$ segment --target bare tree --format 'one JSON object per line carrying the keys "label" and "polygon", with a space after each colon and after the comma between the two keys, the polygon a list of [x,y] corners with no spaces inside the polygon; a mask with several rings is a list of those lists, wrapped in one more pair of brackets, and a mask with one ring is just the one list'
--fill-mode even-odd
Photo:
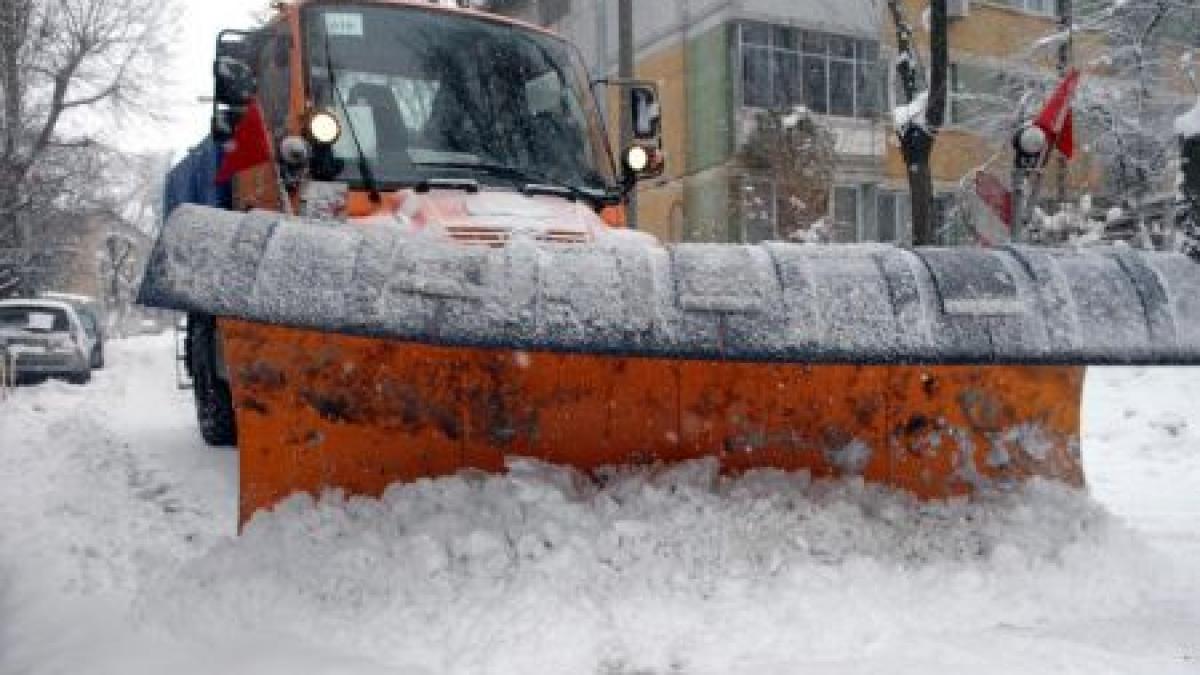
{"label": "bare tree", "polygon": [[795,239],[807,237],[809,228],[827,214],[834,181],[836,162],[835,138],[830,130],[818,122],[817,118],[804,108],[788,110],[772,110],[759,112],[753,131],[738,154],[738,164],[745,169],[774,178],[774,188],[767,196],[748,186],[743,186],[741,211],[735,218],[744,222],[748,215],[745,211],[748,203],[771,202],[767,211],[776,210],[775,222],[788,227],[777,232],[782,239]]}
{"label": "bare tree", "polygon": [[929,89],[920,91],[919,60],[912,27],[904,16],[898,0],[887,0],[897,33],[897,47],[899,54],[897,69],[906,105],[898,110],[896,129],[907,170],[911,196],[914,244],[931,245],[937,240],[934,216],[934,197],[931,158],[936,136],[944,122],[947,92],[948,57],[948,20],[945,0],[930,0],[930,50]]}
{"label": "bare tree", "polygon": [[[1200,41],[1200,0],[1098,0],[1090,2],[1074,1],[1071,25],[1060,24],[1056,33],[1030,36],[1028,46],[1014,53],[1013,66],[1002,70],[976,65],[968,78],[973,83],[969,91],[954,93],[955,122],[982,137],[999,139],[985,165],[1005,163],[1011,154],[1009,139],[1038,110],[1057,82],[1045,68],[1052,57],[1074,39],[1078,47],[1072,51],[1073,64],[1086,73],[1073,101],[1076,132],[1086,152],[1078,179],[1100,169],[1104,184],[1095,186],[1088,200],[1098,206],[1122,206],[1127,214],[1121,220],[1161,217],[1161,198],[1171,189],[1178,149],[1172,122],[1189,99],[1179,91],[1180,61],[1176,58],[1182,46]],[[1033,219],[1031,237],[1051,218],[1060,224],[1071,220],[1046,216],[1030,206],[1038,216]],[[1059,197],[1059,211],[1075,211],[1074,207],[1067,208]],[[1067,182],[1061,165],[1056,179]]]}
{"label": "bare tree", "polygon": [[82,170],[103,159],[105,152],[96,148],[96,141],[83,131],[96,114],[154,110],[151,98],[162,78],[153,69],[162,62],[175,32],[177,5],[171,0],[0,0],[0,247],[27,249],[35,242],[38,213],[78,198],[81,186],[96,187],[97,174]]}

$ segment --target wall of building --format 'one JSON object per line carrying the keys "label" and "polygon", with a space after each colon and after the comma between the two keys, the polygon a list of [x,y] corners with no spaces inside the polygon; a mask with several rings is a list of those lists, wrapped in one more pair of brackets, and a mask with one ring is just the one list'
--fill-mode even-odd
{"label": "wall of building", "polygon": [[[755,21],[882,42],[882,68],[893,70],[895,31],[883,3],[865,0],[656,0],[634,2],[638,76],[659,81],[663,97],[667,172],[663,179],[640,186],[639,216],[643,227],[666,239],[724,240],[741,236],[730,225],[731,204],[740,173],[731,164],[740,142],[744,141],[755,109],[741,107],[742,57],[738,50],[737,21]],[[950,21],[951,63],[1054,80],[1056,54],[1054,49],[1032,50],[1034,41],[1056,30],[1056,18],[1013,8],[1011,0],[971,0],[968,17]],[[837,185],[854,190],[864,202],[858,210],[860,218],[874,219],[877,195],[892,195],[907,190],[907,173],[888,118],[893,103],[894,82],[889,81],[878,119],[825,118],[837,141]],[[951,121],[940,135],[932,158],[936,189],[941,195],[957,191],[964,175],[985,164],[1006,183],[1010,163],[1006,125],[1012,110],[996,110],[996,130]],[[617,56],[616,2],[612,0],[573,0],[570,12],[555,27],[579,45],[597,75],[614,72]],[[1100,160],[1084,152],[1070,165],[1067,183],[1074,194],[1102,191],[1104,178]],[[928,35],[922,19],[928,0],[902,0],[923,54],[928,54]],[[1087,62],[1107,48],[1103,36],[1080,32],[1075,45],[1078,62]],[[859,237],[878,234],[880,224],[863,221],[852,229]],[[1054,162],[1044,180],[1046,195],[1056,182]]]}
{"label": "wall of building", "polygon": [[876,10],[877,3],[867,0],[743,0],[734,4],[737,18],[763,21],[864,38],[877,38],[880,25],[880,17]]}

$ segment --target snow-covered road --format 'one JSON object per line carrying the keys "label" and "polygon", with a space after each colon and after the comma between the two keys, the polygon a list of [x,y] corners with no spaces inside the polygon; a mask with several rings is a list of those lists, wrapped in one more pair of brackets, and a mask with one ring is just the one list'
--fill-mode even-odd
{"label": "snow-covered road", "polygon": [[1034,484],[1022,493],[974,504],[924,505],[855,482],[811,485],[801,478],[764,474],[724,483],[703,462],[661,475],[628,475],[602,490],[545,465],[521,465],[508,477],[469,476],[394,488],[382,500],[296,499],[234,539],[237,455],[203,448],[194,429],[189,394],[173,389],[170,338],[144,338],[111,344],[110,367],[85,388],[53,383],[23,390],[0,406],[0,674],[281,673],[583,673],[600,675],[746,673],[1200,673],[1200,371],[1109,369],[1089,373],[1084,453],[1095,499],[1048,484]]}

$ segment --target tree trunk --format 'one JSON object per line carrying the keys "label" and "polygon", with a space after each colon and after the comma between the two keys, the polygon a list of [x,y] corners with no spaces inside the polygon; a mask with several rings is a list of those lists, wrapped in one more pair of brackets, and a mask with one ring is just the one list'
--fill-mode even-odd
{"label": "tree trunk", "polygon": [[935,224],[933,178],[931,167],[931,156],[935,138],[928,132],[925,126],[914,124],[909,127],[901,140],[902,153],[905,159],[911,198],[911,214],[913,222],[913,244],[923,246],[937,244],[937,234]]}
{"label": "tree trunk", "polygon": [[1185,249],[1194,257],[1200,259],[1200,136],[1193,136],[1188,138],[1182,138],[1180,150],[1182,159],[1183,184],[1182,189],[1188,211],[1184,220]]}
{"label": "tree trunk", "polygon": [[[928,96],[924,124],[913,123],[901,131],[901,151],[906,164],[910,189],[913,224],[913,244],[920,246],[938,244],[937,221],[934,206],[934,195],[931,157],[938,130],[943,126],[947,97],[948,51],[948,24],[945,0],[931,0],[931,52]],[[897,24],[900,50],[915,57],[915,49],[911,41],[911,28],[902,20],[897,3],[892,2],[892,12]],[[915,97],[915,71],[900,72],[906,95],[910,103]],[[910,58],[900,66],[911,70],[914,59]]]}

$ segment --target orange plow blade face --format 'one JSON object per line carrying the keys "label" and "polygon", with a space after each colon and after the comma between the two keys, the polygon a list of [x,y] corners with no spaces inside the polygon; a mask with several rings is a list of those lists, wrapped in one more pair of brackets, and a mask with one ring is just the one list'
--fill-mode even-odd
{"label": "orange plow blade face", "polygon": [[998,488],[1038,475],[1081,486],[1079,415],[1084,369],[1076,366],[955,366],[811,365],[698,361],[443,347],[315,332],[223,318],[220,324],[234,394],[241,449],[241,522],[295,492],[341,488],[352,494],[379,496],[389,484],[472,469],[502,471],[507,457],[529,457],[589,470],[618,465],[667,463],[715,455],[729,473],[758,468],[810,471],[816,477],[861,475],[866,481],[888,484],[926,498],[942,498]]}

